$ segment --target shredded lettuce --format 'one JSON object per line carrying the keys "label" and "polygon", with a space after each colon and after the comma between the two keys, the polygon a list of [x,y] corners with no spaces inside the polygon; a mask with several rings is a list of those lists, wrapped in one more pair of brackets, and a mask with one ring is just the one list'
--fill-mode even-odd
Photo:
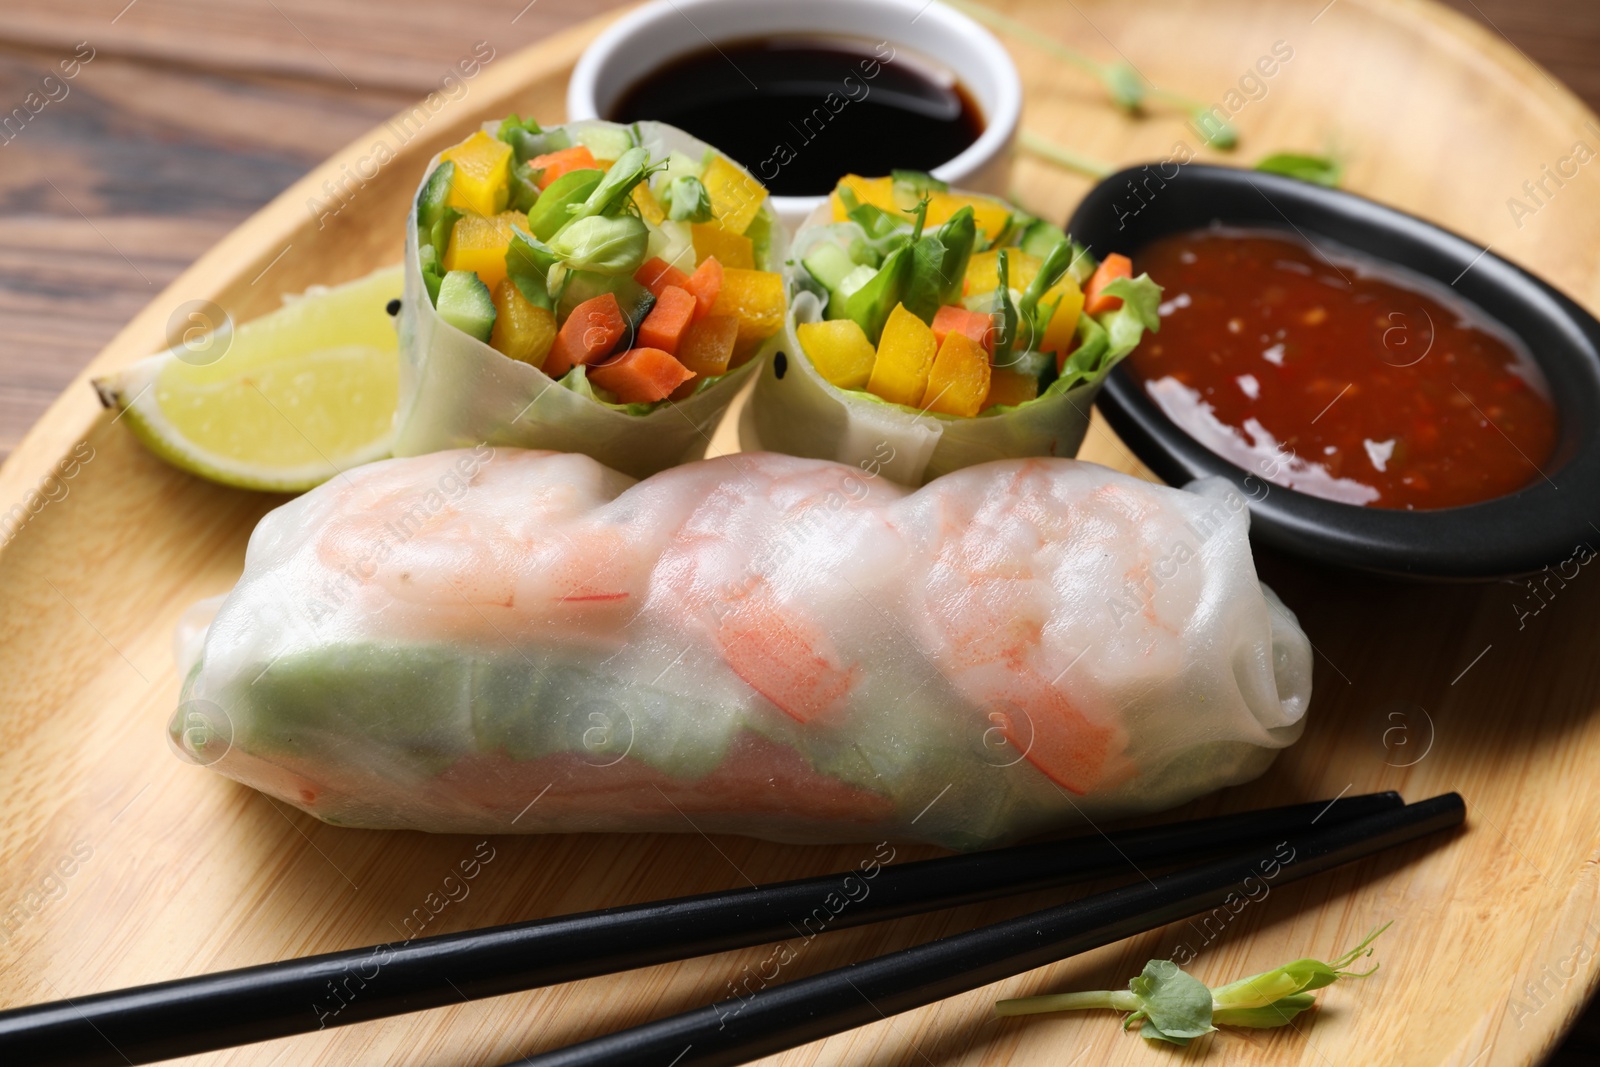
{"label": "shredded lettuce", "polygon": [[1157,332],[1161,328],[1158,309],[1162,289],[1146,273],[1134,278],[1118,278],[1104,289],[1107,294],[1122,297],[1122,307],[1097,315],[1081,314],[1077,327],[1078,344],[1068,356],[1060,375],[1047,392],[1063,391],[1087,381],[1097,380],[1135,349],[1146,330]]}

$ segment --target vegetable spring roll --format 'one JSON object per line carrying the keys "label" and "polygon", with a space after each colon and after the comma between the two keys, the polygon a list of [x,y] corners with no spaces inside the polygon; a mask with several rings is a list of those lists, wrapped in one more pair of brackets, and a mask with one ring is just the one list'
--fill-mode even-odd
{"label": "vegetable spring roll", "polygon": [[969,849],[1095,819],[1163,809],[1259,774],[1300,733],[1311,686],[1311,649],[1294,618],[1254,574],[1243,499],[1156,486],[1065,458],[1005,461],[963,469],[914,492],[842,464],[770,454],[738,454],[674,468],[637,483],[581,455],[484,448],[385,461],[357,469],[269,513],[251,537],[244,574],[199,643],[170,733],[179,753],[335,824],[447,832],[708,831],[793,841],[918,840]]}
{"label": "vegetable spring roll", "polygon": [[991,196],[954,192],[924,173],[897,171],[891,178],[846,177],[796,236],[787,273],[791,295],[784,357],[762,372],[739,425],[743,447],[874,466],[889,477],[913,487],[965,466],[1002,458],[1074,455],[1087,429],[1090,407],[1104,375],[1136,346],[1145,329],[1157,330],[1160,289],[1146,274],[1133,278],[1129,259],[1116,254],[1099,261],[1059,229]]}
{"label": "vegetable spring roll", "polygon": [[394,454],[404,456],[483,443],[582,452],[639,477],[701,455],[726,406],[781,338],[785,296],[780,268],[788,240],[761,185],[747,171],[690,135],[664,124],[587,121],[546,129],[513,116],[477,132],[431,161],[410,215],[400,328],[402,368]]}

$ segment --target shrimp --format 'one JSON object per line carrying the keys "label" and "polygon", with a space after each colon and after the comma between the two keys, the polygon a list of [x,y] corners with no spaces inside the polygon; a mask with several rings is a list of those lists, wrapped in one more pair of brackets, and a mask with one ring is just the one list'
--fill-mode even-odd
{"label": "shrimp", "polygon": [[1174,804],[1253,775],[1298,735],[1310,685],[1310,645],[1252,569],[1244,515],[1210,497],[1146,484],[1073,460],[1006,461],[969,467],[913,491],[855,467],[770,454],[744,454],[683,466],[635,483],[583,456],[502,449],[435,454],[356,469],[271,513],[251,539],[244,576],[216,613],[183,696],[227,710],[234,746],[216,768],[334,822],[458,832],[699,829],[811,840],[920,839],[964,848]]}

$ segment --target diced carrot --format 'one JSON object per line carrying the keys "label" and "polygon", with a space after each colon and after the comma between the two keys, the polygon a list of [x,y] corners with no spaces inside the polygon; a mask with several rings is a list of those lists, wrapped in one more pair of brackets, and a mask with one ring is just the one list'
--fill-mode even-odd
{"label": "diced carrot", "polygon": [[582,169],[601,169],[588,147],[581,144],[532,158],[528,163],[532,172],[537,175],[536,182],[542,191],[558,178],[571,171]]}
{"label": "diced carrot", "polygon": [[932,321],[931,326],[939,345],[943,345],[946,335],[952,331],[963,334],[976,343],[982,346],[992,355],[994,338],[990,316],[959,307],[946,305],[939,308]]}
{"label": "diced carrot", "polygon": [[730,315],[710,315],[691,323],[677,351],[677,358],[690,370],[700,377],[714,377],[726,373],[733,353],[738,334],[739,319]]}
{"label": "diced carrot", "polygon": [[678,353],[683,337],[695,315],[697,304],[695,297],[683,288],[669,285],[661,288],[654,305],[639,327],[637,342],[638,347],[659,349],[674,355]]}
{"label": "diced carrot", "polygon": [[659,299],[662,289],[667,286],[674,286],[684,290],[689,288],[689,275],[658,257],[651,257],[634,273],[634,280],[641,284]]}
{"label": "diced carrot", "polygon": [[1096,314],[1121,308],[1122,298],[1104,294],[1105,287],[1115,280],[1132,277],[1132,264],[1128,257],[1113,252],[1104,259],[1091,277],[1087,287],[1084,309],[1087,313]]}
{"label": "diced carrot", "polygon": [[720,294],[723,283],[723,265],[714,257],[707,257],[699,265],[683,287],[695,296],[697,304],[697,316],[709,315]]}
{"label": "diced carrot", "polygon": [[664,399],[695,375],[669,353],[656,348],[642,347],[630,349],[620,355],[593,366],[588,371],[589,381],[615,394],[621,403],[647,403]]}
{"label": "diced carrot", "polygon": [[587,364],[610,353],[629,328],[613,293],[603,293],[577,305],[560,328],[545,361],[544,372],[552,378],[559,378],[575,365]]}

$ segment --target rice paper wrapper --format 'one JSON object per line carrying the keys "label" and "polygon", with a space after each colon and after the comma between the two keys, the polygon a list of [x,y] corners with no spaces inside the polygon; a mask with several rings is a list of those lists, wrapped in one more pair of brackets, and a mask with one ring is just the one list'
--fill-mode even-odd
{"label": "rice paper wrapper", "polygon": [[[403,301],[398,324],[401,351],[399,397],[393,455],[404,457],[482,444],[585,453],[611,468],[639,478],[702,457],[729,403],[785,340],[781,330],[745,363],[685,400],[663,402],[644,414],[634,414],[553,380],[540,369],[510,358],[441,320],[421,281],[415,197],[408,217]],[[697,158],[711,146],[675,127],[655,121],[632,124],[655,159],[675,150]],[[761,268],[779,270],[787,255],[788,234],[767,201],[760,209],[770,222],[770,246]],[[575,132],[591,126],[631,128],[597,120],[565,124],[564,129]],[[418,192],[440,161],[436,155],[426,168]],[[484,128],[492,133],[499,125],[493,122]]]}
{"label": "rice paper wrapper", "polygon": [[1311,687],[1311,646],[1293,617],[1254,573],[1244,499],[1219,480],[1197,493],[1153,485],[1077,460],[1015,460],[968,467],[914,492],[850,466],[772,454],[744,454],[685,465],[637,483],[582,456],[484,448],[369,464],[285,504],[264,518],[251,538],[242,579],[222,604],[199,609],[181,638],[187,682],[169,733],[179,754],[336,824],[445,832],[704,831],[808,842],[915,840],[966,849],[1172,806],[1257,775],[1300,734]]}
{"label": "rice paper wrapper", "polygon": [[919,486],[952,471],[994,460],[1033,456],[1074,456],[1087,432],[1091,409],[1103,377],[1001,412],[966,418],[914,411],[862,393],[837,388],[821,376],[805,355],[795,327],[824,319],[824,302],[794,281],[814,241],[829,239],[823,228],[832,224],[831,206],[826,202],[816,209],[797,233],[786,269],[791,300],[786,319],[784,358],[761,367],[750,401],[741,413],[739,428],[740,447],[836,461],[877,472],[905,485]]}

